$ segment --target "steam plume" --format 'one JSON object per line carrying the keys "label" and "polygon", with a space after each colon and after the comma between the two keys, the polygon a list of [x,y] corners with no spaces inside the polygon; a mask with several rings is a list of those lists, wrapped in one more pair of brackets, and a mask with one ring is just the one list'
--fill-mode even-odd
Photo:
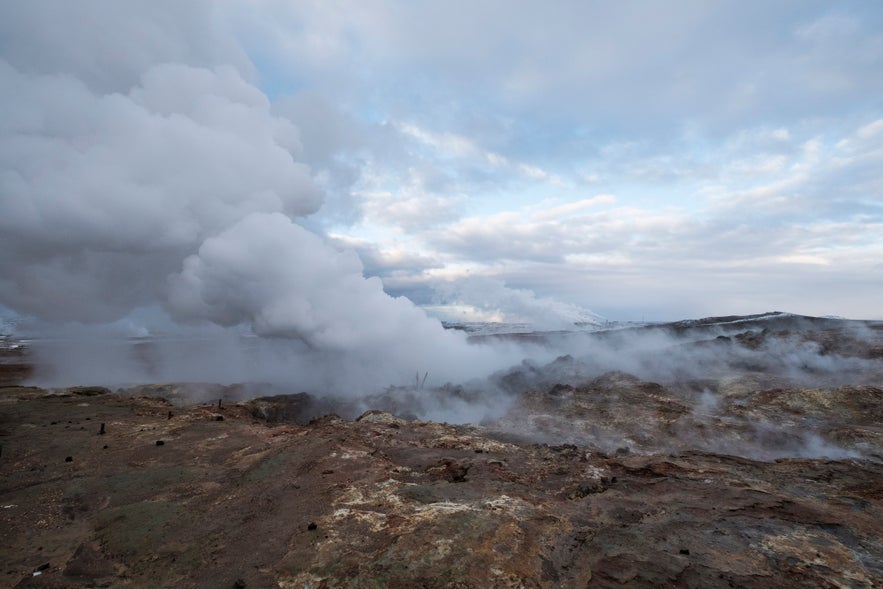
{"label": "steam plume", "polygon": [[119,318],[137,306],[163,300],[166,278],[207,239],[254,212],[304,215],[318,210],[322,196],[311,180],[308,167],[294,159],[298,149],[296,130],[290,122],[271,116],[266,98],[231,68],[213,70],[166,64],[150,68],[127,94],[96,94],[75,78],[65,75],[27,75],[0,61],[3,117],[0,123],[0,269],[0,300],[18,311],[53,320],[107,321]]}
{"label": "steam plume", "polygon": [[[8,17],[23,27],[33,27],[35,37],[8,35],[4,60],[0,60],[0,256],[0,305],[49,322],[109,323],[144,308],[164,308],[181,324],[210,322],[224,327],[243,326],[278,342],[260,346],[259,359],[225,358],[206,363],[203,374],[176,370],[161,375],[213,379],[212,366],[223,362],[224,378],[259,378],[289,372],[320,386],[342,389],[358,383],[365,387],[407,381],[414,370],[428,370],[442,378],[456,370],[466,377],[491,353],[467,345],[464,335],[447,332],[408,300],[387,297],[378,279],[365,279],[356,254],[338,250],[297,222],[322,208],[323,195],[302,159],[298,128],[289,120],[272,114],[268,98],[233,66],[237,52],[217,39],[194,39],[188,24],[208,18],[206,4],[181,11],[183,25],[169,29],[169,45],[143,45],[142,53],[122,52],[115,68],[104,62],[100,49],[84,42],[81,55],[66,53],[62,42],[45,36],[39,12],[50,7],[41,3],[37,9]],[[145,28],[163,15],[146,5],[131,9],[143,12]],[[88,364],[96,380],[102,379],[97,359]],[[71,20],[72,35],[87,23]],[[251,367],[230,373],[230,365]],[[308,370],[317,374],[310,380],[302,376]],[[85,12],[102,9],[99,2]]]}

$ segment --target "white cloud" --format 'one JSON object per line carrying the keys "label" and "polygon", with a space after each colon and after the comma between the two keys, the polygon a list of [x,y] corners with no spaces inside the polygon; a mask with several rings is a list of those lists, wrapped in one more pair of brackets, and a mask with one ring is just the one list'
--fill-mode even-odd
{"label": "white cloud", "polygon": [[811,41],[825,41],[833,39],[837,40],[850,39],[859,29],[859,23],[853,18],[840,14],[829,14],[819,18],[811,23],[803,25],[797,28],[795,34],[798,38]]}
{"label": "white cloud", "polygon": [[580,306],[545,297],[538,297],[534,292],[524,289],[510,288],[500,280],[491,277],[473,276],[442,283],[436,287],[437,301],[444,304],[448,313],[459,310],[462,318],[470,317],[510,323],[527,323],[535,329],[551,330],[558,329],[572,329],[576,323],[596,324],[603,321],[602,317]]}
{"label": "white cloud", "polygon": [[430,148],[432,157],[442,160],[463,160],[457,164],[463,167],[472,166],[486,168],[506,182],[511,175],[520,176],[527,180],[538,181],[551,181],[560,183],[560,179],[538,166],[524,162],[513,161],[504,155],[483,148],[474,140],[463,135],[448,132],[438,133],[411,124],[393,123],[394,127],[404,136],[416,140],[421,146]]}
{"label": "white cloud", "polygon": [[348,249],[356,252],[364,266],[366,276],[379,276],[383,278],[392,275],[405,275],[414,274],[419,275],[428,270],[432,269],[443,268],[444,264],[436,257],[429,255],[425,255],[415,250],[414,245],[395,243],[382,247],[372,241],[344,236],[331,235],[329,239],[331,243],[337,245],[342,249]]}
{"label": "white cloud", "polygon": [[596,196],[542,209],[531,215],[534,220],[543,221],[557,219],[561,219],[600,205],[608,205],[616,203],[616,197],[612,195],[600,195]]}
{"label": "white cloud", "polygon": [[[874,261],[882,249],[883,216],[879,170],[883,169],[875,123],[864,123],[840,135],[845,139],[782,132],[780,128],[741,131],[709,165],[716,184],[706,184],[704,171],[689,184],[679,183],[695,201],[689,208],[661,207],[653,199],[626,207],[621,196],[606,195],[561,202],[552,198],[517,209],[465,218],[419,235],[453,268],[447,273],[432,272],[422,277],[425,282],[462,280],[465,276],[495,277],[539,293],[555,293],[605,313],[629,301],[638,306],[640,296],[653,298],[657,305],[688,311],[691,304],[715,314],[713,301],[720,300],[732,313],[782,308],[818,312],[823,306],[796,299],[789,304],[775,302],[796,291],[791,284],[812,284],[831,301],[850,300],[851,307],[873,317],[871,298],[856,307],[853,294],[836,294],[836,285],[822,288],[815,274],[821,268],[840,277],[857,271],[869,289],[880,277]],[[594,288],[574,294],[573,286],[590,281]],[[725,289],[742,292],[742,309]],[[619,282],[619,286],[597,287],[607,281]],[[628,287],[636,290],[626,296],[621,291]],[[464,266],[454,271],[454,260]]]}
{"label": "white cloud", "polygon": [[126,92],[139,81],[143,72],[158,64],[175,63],[207,67],[231,64],[248,80],[253,74],[251,62],[235,39],[227,34],[213,17],[217,4],[208,0],[181,2],[170,0],[131,0],[123,7],[113,0],[88,0],[74,3],[63,0],[30,0],[4,6],[0,20],[0,53],[4,60],[23,73],[48,74],[64,73],[73,76],[98,93]]}
{"label": "white cloud", "polygon": [[[697,264],[718,258],[725,264],[750,265],[768,247],[767,257],[793,260],[850,249],[849,230],[827,233],[826,253],[819,254],[803,243],[813,226],[830,221],[849,224],[853,233],[868,234],[879,214],[880,179],[871,123],[881,115],[874,98],[883,91],[876,69],[881,54],[883,11],[869,6],[841,6],[833,10],[808,3],[746,9],[743,3],[646,5],[639,10],[571,4],[552,7],[506,6],[505,27],[497,16],[503,5],[390,8],[388,3],[374,2],[335,16],[310,6],[273,5],[283,17],[264,24],[297,37],[321,31],[339,39],[336,62],[322,58],[298,70],[317,88],[338,90],[351,112],[367,112],[366,120],[393,121],[394,134],[377,125],[368,132],[383,139],[370,148],[387,154],[364,160],[358,203],[365,214],[355,233],[377,237],[381,249],[400,239],[450,266],[506,264],[566,264],[605,257],[638,267],[636,260],[649,259],[664,265],[675,259]],[[560,216],[554,207],[581,207],[586,181],[594,193],[617,194],[617,212],[590,207]],[[862,125],[871,144],[859,147]],[[310,57],[308,51],[291,58],[301,64]],[[352,68],[341,64],[348,54]]]}

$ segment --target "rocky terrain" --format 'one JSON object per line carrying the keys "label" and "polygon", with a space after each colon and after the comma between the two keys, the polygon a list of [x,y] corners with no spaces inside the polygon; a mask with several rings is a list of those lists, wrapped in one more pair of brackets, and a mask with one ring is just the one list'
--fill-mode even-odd
{"label": "rocky terrain", "polygon": [[422,390],[391,389],[358,404],[305,394],[260,396],[260,387],[181,384],[147,385],[114,390],[90,386],[48,390],[23,386],[8,371],[0,395],[0,519],[5,536],[0,557],[0,587],[502,587],[878,587],[883,578],[883,324],[767,315],[747,318],[722,318],[588,334],[555,334],[573,353],[544,364],[525,363],[496,375],[486,384],[509,401],[502,416],[473,426],[424,421],[420,399],[448,396],[466,403],[482,393],[478,385]]}
{"label": "rocky terrain", "polygon": [[7,335],[0,335],[0,386],[16,384],[22,381],[32,373],[32,367],[27,358],[27,348]]}

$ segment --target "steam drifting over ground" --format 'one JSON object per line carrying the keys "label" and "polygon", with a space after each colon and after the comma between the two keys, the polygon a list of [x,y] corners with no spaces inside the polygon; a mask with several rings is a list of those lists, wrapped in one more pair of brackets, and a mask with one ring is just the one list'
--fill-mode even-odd
{"label": "steam drifting over ground", "polygon": [[[269,403],[300,422],[332,412],[351,419],[370,409],[381,409],[405,418],[461,423],[481,423],[506,436],[552,444],[571,443],[609,453],[620,451],[646,453],[704,450],[767,460],[784,457],[820,457],[883,460],[883,432],[879,427],[883,397],[883,327],[878,323],[813,318],[776,313],[759,316],[588,330],[468,334],[475,326],[444,331],[437,340],[431,333],[437,324],[419,314],[430,334],[425,341],[450,342],[450,347],[407,349],[417,340],[391,341],[380,351],[352,344],[336,349],[325,341],[320,347],[305,339],[258,337],[219,328],[198,337],[127,339],[70,334],[65,339],[33,341],[36,370],[30,382],[45,386],[68,386],[75,383],[115,386],[125,393],[163,396],[178,403],[236,401],[282,394]],[[430,370],[403,369],[401,360],[422,361],[427,349],[434,352]],[[384,364],[383,353],[396,355]],[[381,306],[393,300],[378,296]]]}
{"label": "steam drifting over ground", "polygon": [[[701,421],[737,419],[746,378],[757,380],[752,392],[879,385],[880,356],[861,352],[880,349],[877,326],[850,324],[828,340],[810,334],[819,324],[782,316],[616,331],[591,312],[484,275],[469,277],[464,251],[482,249],[473,259],[516,277],[520,270],[506,265],[527,258],[537,270],[623,259],[623,250],[648,251],[660,259],[727,235],[736,240],[716,242],[721,251],[758,253],[756,236],[718,221],[697,224],[634,208],[610,209],[622,196],[600,195],[563,204],[554,197],[512,212],[457,218],[452,193],[460,182],[480,194],[502,170],[530,180],[532,189],[581,192],[602,178],[580,169],[580,188],[538,167],[457,134],[432,132],[426,121],[386,121],[373,130],[399,139],[367,148],[378,137],[357,139],[359,125],[315,96],[276,101],[232,30],[205,26],[223,13],[218,4],[131,2],[119,13],[115,2],[31,2],[0,8],[0,304],[25,318],[22,332],[34,335],[34,384],[131,386],[157,382],[266,384],[272,392],[299,392],[332,398],[349,412],[381,406],[418,417],[461,422],[505,418],[533,435],[650,448],[624,429],[586,433],[524,424],[510,411],[540,393],[539,409],[552,398],[545,394],[558,385],[602,395],[658,382],[679,409],[674,429],[699,445],[712,443],[696,433]],[[481,338],[465,329],[447,330],[408,298],[389,296],[378,274],[401,291],[416,283],[412,266],[440,272],[434,293],[421,302],[468,310],[469,315],[525,323],[520,332]],[[387,250],[356,238],[332,237],[323,222],[362,215],[384,217],[377,227],[414,232],[448,258],[407,246]],[[880,137],[880,121],[872,121],[830,149],[872,187]],[[877,227],[879,209],[863,200],[853,220],[831,224],[832,239],[852,243],[857,227]],[[402,195],[387,195],[383,176],[398,167],[375,171],[368,160],[401,157],[414,165],[399,183]],[[776,263],[817,260],[817,244],[791,246],[791,226],[777,252],[763,254]],[[762,186],[727,192],[715,185],[711,202],[779,203]],[[823,145],[808,138],[791,168],[816,167]],[[765,415],[751,415],[758,439],[781,426]],[[614,160],[638,145],[627,142],[596,149]],[[447,153],[433,168],[408,150]],[[761,133],[771,145],[792,140],[784,128]],[[441,168],[465,158],[482,164],[457,173]],[[879,245],[871,239],[859,261],[878,260]],[[334,65],[335,47],[327,50],[313,65]],[[362,209],[339,211],[360,191]],[[319,121],[334,119],[333,133],[311,118],[328,109]],[[762,321],[778,321],[781,333],[765,333]],[[798,188],[814,179],[812,174],[794,178]],[[678,243],[672,250],[654,250],[655,243]],[[606,378],[612,370],[641,379]],[[787,205],[814,211],[811,200]],[[718,216],[733,217],[729,209],[710,208]],[[625,240],[608,250],[607,237]],[[748,143],[752,133],[732,131]],[[615,215],[640,220],[630,226]],[[622,162],[610,170],[625,176]],[[259,394],[246,386],[237,395]]]}

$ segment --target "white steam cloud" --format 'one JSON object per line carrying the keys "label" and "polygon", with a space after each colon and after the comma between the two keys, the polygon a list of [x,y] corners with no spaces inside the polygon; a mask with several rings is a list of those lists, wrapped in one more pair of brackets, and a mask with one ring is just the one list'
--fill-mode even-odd
{"label": "white steam cloud", "polygon": [[267,98],[230,68],[211,70],[166,64],[150,68],[127,94],[95,94],[76,78],[64,75],[26,75],[0,61],[0,107],[6,115],[0,121],[0,268],[0,300],[18,311],[51,319],[102,321],[117,319],[135,307],[162,299],[166,279],[206,239],[254,212],[302,215],[317,211],[322,197],[311,180],[308,168],[294,159],[298,149],[296,129],[289,122],[271,115]]}
{"label": "white steam cloud", "polygon": [[198,253],[187,258],[182,272],[171,277],[170,308],[182,319],[205,319],[222,326],[248,324],[257,335],[301,340],[310,352],[332,355],[337,363],[346,355],[369,374],[383,374],[389,384],[407,378],[416,370],[436,370],[448,378],[463,378],[480,374],[497,353],[484,347],[468,346],[462,334],[447,331],[406,298],[392,298],[385,293],[380,278],[364,278],[362,264],[353,251],[338,251],[282,214],[253,213],[202,244]]}
{"label": "white steam cloud", "polygon": [[[388,297],[378,279],[366,279],[356,253],[336,249],[296,221],[321,209],[324,195],[303,159],[298,129],[290,120],[273,114],[268,98],[243,75],[242,55],[233,43],[199,31],[196,24],[210,20],[210,6],[199,2],[182,9],[175,2],[158,11],[152,3],[134,4],[121,14],[115,3],[89,2],[55,36],[48,33],[50,19],[69,12],[64,3],[36,2],[17,12],[9,7],[0,10],[3,55],[0,61],[0,270],[0,305],[49,322],[110,323],[147,308],[164,308],[180,323],[210,322],[223,327],[247,326],[257,335],[289,341],[253,347],[234,360],[229,353],[205,363],[201,375],[190,370],[154,371],[156,375],[211,379],[270,378],[284,380],[286,372],[301,375],[292,381],[336,390],[360,385],[366,389],[411,379],[415,370],[467,378],[497,363],[486,347],[468,345],[463,334],[447,332],[408,300]],[[163,40],[134,47],[115,38],[119,54],[109,60],[102,39],[114,31],[128,31],[133,41],[152,34],[164,30]],[[94,380],[103,380],[100,358],[88,362]],[[79,39],[95,18],[99,39]],[[67,42],[80,40],[73,52]]]}
{"label": "white steam cloud", "polygon": [[361,262],[353,252],[335,250],[318,237],[279,213],[270,214],[254,213],[202,244],[197,254],[186,258],[182,272],[171,279],[171,307],[183,318],[204,318],[221,325],[233,326],[247,321],[257,335],[300,338],[313,349],[346,349],[379,343],[394,343],[407,329],[424,338],[433,335],[426,328],[440,327],[405,299],[392,299],[384,293],[380,280],[363,278]]}

